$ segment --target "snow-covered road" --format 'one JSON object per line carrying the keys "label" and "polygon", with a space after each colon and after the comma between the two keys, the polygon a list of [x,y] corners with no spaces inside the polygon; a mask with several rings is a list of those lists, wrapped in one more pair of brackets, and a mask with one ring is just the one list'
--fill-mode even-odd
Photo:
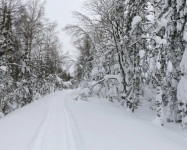
{"label": "snow-covered road", "polygon": [[49,95],[35,102],[8,115],[4,118],[0,120],[0,150],[186,150],[187,146],[187,141],[184,136],[165,128],[155,126],[155,125],[140,118],[122,108],[118,107],[103,99],[91,99],[87,102],[73,100],[76,94],[76,91],[65,91],[61,92],[57,92]]}
{"label": "snow-covered road", "polygon": [[59,97],[51,100],[48,110],[45,115],[41,122],[41,123],[37,131],[30,144],[30,150],[77,150],[81,150],[80,146],[79,138],[77,132],[79,131],[75,128],[77,127],[75,124],[73,116],[66,103],[68,98],[65,93],[64,95],[59,95]]}

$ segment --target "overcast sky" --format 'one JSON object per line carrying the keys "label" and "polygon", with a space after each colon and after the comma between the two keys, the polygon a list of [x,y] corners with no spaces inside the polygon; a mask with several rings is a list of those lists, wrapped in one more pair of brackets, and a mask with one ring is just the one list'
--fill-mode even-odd
{"label": "overcast sky", "polygon": [[61,31],[64,26],[65,28],[65,25],[73,23],[75,20],[72,16],[72,12],[75,11],[83,12],[82,5],[85,0],[46,0],[47,4],[46,5],[46,17],[50,19],[52,21],[56,21],[58,24],[58,28],[60,40],[62,41],[63,51],[66,52],[68,51],[71,55],[75,55],[77,53],[75,49],[72,45],[70,41],[71,37],[67,35],[67,34],[62,31]]}

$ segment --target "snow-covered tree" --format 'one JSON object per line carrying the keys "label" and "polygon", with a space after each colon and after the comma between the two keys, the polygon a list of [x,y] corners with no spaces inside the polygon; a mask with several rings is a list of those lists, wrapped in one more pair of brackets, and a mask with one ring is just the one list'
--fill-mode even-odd
{"label": "snow-covered tree", "polygon": [[[80,70],[83,69],[81,76],[86,77],[86,81],[83,77],[80,83],[85,83],[92,90],[91,91],[110,99],[115,99],[116,95],[121,104],[126,106],[133,111],[138,108],[139,104],[143,103],[142,99],[145,99],[150,102],[151,108],[157,112],[155,122],[160,125],[164,125],[165,120],[172,122],[178,122],[182,121],[181,111],[182,111],[177,99],[177,87],[180,77],[180,61],[185,48],[185,44],[183,38],[183,34],[186,27],[186,0],[150,0],[146,1],[136,0],[116,0],[91,0],[86,2],[86,6],[93,16],[89,17],[83,14],[79,14],[76,18],[80,19],[78,25],[70,25],[74,28],[73,33],[76,43],[85,43],[85,38],[81,35],[88,35],[89,43],[92,47],[89,55],[92,59],[89,63],[91,67],[89,67],[88,63],[81,64]],[[81,52],[80,59],[87,58],[85,54]]]}
{"label": "snow-covered tree", "polygon": [[[179,101],[179,105],[180,115],[182,123],[183,128],[186,128],[187,126],[187,98],[186,94],[187,90],[187,43],[186,44],[186,48],[182,58],[180,66],[182,75],[181,79],[178,85],[178,88],[177,97]],[[184,33],[184,40],[187,42],[187,30],[185,30]]]}
{"label": "snow-covered tree", "polygon": [[56,32],[56,24],[50,22],[45,19],[44,14],[44,5],[39,1],[28,1],[23,4],[21,1],[3,0],[0,4],[0,110],[5,114],[7,114],[15,109],[19,108],[48,93],[53,92],[57,89],[67,88],[67,86],[63,84],[62,80],[64,72],[62,69],[62,60],[59,53],[61,49],[58,38]]}

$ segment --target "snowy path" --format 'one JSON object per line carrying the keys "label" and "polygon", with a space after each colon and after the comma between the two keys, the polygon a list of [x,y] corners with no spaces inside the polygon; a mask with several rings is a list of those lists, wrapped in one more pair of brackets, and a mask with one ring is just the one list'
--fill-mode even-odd
{"label": "snowy path", "polygon": [[47,113],[41,123],[41,124],[36,132],[36,135],[34,136],[32,141],[30,145],[30,150],[77,150],[81,150],[80,145],[79,139],[77,135],[78,131],[78,129],[77,129],[74,121],[73,116],[66,103],[67,97],[65,94],[60,97],[52,100],[51,99],[50,106]]}
{"label": "snowy path", "polygon": [[146,121],[123,109],[114,105],[109,102],[104,100],[90,99],[89,102],[75,101],[73,99],[76,92],[74,91],[66,91],[64,92],[57,92],[49,95],[40,100],[33,103],[12,113],[0,120],[0,150],[186,150],[187,146],[187,136],[170,130],[165,128],[161,128],[154,125],[150,122]]}

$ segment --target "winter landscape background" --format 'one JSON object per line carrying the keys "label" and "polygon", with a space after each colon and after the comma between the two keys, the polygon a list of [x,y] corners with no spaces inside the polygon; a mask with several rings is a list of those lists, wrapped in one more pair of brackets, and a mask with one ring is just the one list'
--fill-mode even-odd
{"label": "winter landscape background", "polygon": [[184,150],[187,146],[187,28],[187,0],[109,0],[61,1],[15,0],[0,0],[0,128],[0,150],[44,150],[56,150],[60,149],[79,150],[117,150],[123,149],[140,150],[167,150]]}

